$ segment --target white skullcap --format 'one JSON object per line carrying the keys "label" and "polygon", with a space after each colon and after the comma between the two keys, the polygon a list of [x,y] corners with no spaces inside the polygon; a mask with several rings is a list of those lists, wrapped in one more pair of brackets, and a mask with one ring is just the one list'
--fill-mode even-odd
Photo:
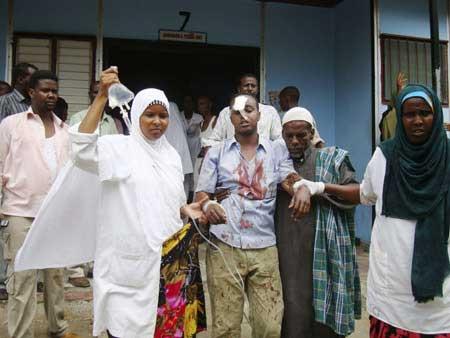
{"label": "white skullcap", "polygon": [[288,110],[285,114],[282,120],[283,127],[286,123],[294,121],[303,121],[308,122],[311,126],[314,133],[312,144],[316,145],[321,142],[322,144],[326,142],[321,138],[319,133],[317,129],[315,120],[313,116],[306,108],[300,107],[295,107]]}
{"label": "white skullcap", "polygon": [[285,114],[282,121],[282,123],[283,127],[286,123],[293,121],[303,121],[308,122],[315,130],[315,121],[312,115],[307,109],[300,107],[296,107],[289,109]]}

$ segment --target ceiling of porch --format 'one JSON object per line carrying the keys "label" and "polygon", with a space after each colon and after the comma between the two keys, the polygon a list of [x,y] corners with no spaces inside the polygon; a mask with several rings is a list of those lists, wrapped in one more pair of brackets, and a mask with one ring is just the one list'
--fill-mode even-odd
{"label": "ceiling of porch", "polygon": [[344,0],[260,0],[258,1],[270,2],[285,3],[301,5],[313,6],[322,7],[333,7],[337,5],[339,3],[343,1]]}

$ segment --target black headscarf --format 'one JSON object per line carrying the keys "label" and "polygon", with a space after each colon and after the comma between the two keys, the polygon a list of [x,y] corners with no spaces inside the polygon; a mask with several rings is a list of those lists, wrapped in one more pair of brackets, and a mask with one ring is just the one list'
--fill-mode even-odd
{"label": "black headscarf", "polygon": [[[408,85],[399,93],[396,101],[397,123],[396,134],[394,138],[382,143],[380,147],[387,160],[386,171],[383,189],[383,202],[382,215],[403,219],[417,220],[415,232],[411,278],[413,296],[417,302],[426,302],[443,295],[443,284],[450,271],[450,266],[448,254],[448,245],[450,214],[450,144],[443,126],[443,115],[441,103],[433,91],[424,86],[418,85]],[[405,97],[415,92],[420,92],[425,94],[431,99],[434,113],[433,127],[428,140],[423,144],[418,145],[410,143],[407,138],[402,121],[402,110]]]}

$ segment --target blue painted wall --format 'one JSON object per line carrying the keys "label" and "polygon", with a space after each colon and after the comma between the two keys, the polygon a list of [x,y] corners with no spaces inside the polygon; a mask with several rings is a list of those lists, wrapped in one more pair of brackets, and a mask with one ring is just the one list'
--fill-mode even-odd
{"label": "blue painted wall", "polygon": [[253,0],[238,0],[218,1],[196,0],[171,0],[159,1],[157,6],[147,0],[134,0],[128,3],[120,0],[109,0],[104,2],[105,6],[104,13],[104,31],[105,37],[128,38],[158,40],[158,29],[179,29],[183,22],[183,17],[179,16],[178,11],[191,11],[191,18],[185,29],[191,31],[200,31],[208,33],[208,42],[214,44],[253,46],[259,46],[259,3]]}
{"label": "blue painted wall", "polygon": [[[381,33],[420,37],[425,38],[430,38],[429,12],[428,1],[424,0],[379,0],[379,6],[380,16],[379,20]],[[441,38],[447,39],[447,0],[438,0],[439,8],[439,22]]]}
{"label": "blue painted wall", "polygon": [[267,82],[266,87],[267,91],[274,90],[279,90],[288,85],[295,85],[300,89],[301,95],[300,105],[309,109],[316,118],[321,136],[331,145],[335,143],[335,116],[334,95],[335,91],[334,70],[334,10],[321,8],[282,4],[267,4],[266,36],[266,78]]}
{"label": "blue painted wall", "polygon": [[14,30],[21,32],[34,32],[62,34],[95,35],[97,27],[97,1],[93,0],[79,0],[75,1],[67,0],[60,0],[56,1],[46,0],[39,0],[36,5],[30,6],[30,0],[14,0]]}
{"label": "blue painted wall", "polygon": [[7,21],[8,5],[7,0],[0,0],[0,79],[3,80],[5,79],[6,52],[7,29],[8,22]]}
{"label": "blue painted wall", "polygon": [[[372,99],[371,76],[371,27],[370,0],[346,0],[336,7],[335,18],[336,25],[335,34],[336,39],[335,76],[336,85],[335,98],[335,109],[336,121],[335,126],[336,144],[349,151],[353,163],[357,172],[359,179],[361,179],[372,153],[372,108],[371,103]],[[369,241],[372,221],[372,211],[369,207],[359,206],[356,213],[357,235],[364,241]]]}

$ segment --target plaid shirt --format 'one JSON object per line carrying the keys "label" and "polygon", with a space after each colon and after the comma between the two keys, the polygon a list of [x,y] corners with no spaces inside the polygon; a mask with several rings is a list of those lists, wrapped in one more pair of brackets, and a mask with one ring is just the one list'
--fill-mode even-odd
{"label": "plaid shirt", "polygon": [[[361,319],[361,300],[360,281],[356,259],[355,236],[354,209],[347,209],[334,208],[331,204],[322,203],[317,207],[316,237],[314,245],[313,274],[313,300],[315,312],[315,320],[329,326],[338,334],[345,336],[353,332],[355,327],[355,319]],[[339,184],[340,180],[340,166],[345,161],[351,166],[346,151],[335,148],[325,148],[318,152],[316,160],[316,181]]]}
{"label": "plaid shirt", "polygon": [[15,88],[12,92],[0,97],[0,122],[8,116],[26,111],[27,111],[30,106],[30,102],[17,90]]}

